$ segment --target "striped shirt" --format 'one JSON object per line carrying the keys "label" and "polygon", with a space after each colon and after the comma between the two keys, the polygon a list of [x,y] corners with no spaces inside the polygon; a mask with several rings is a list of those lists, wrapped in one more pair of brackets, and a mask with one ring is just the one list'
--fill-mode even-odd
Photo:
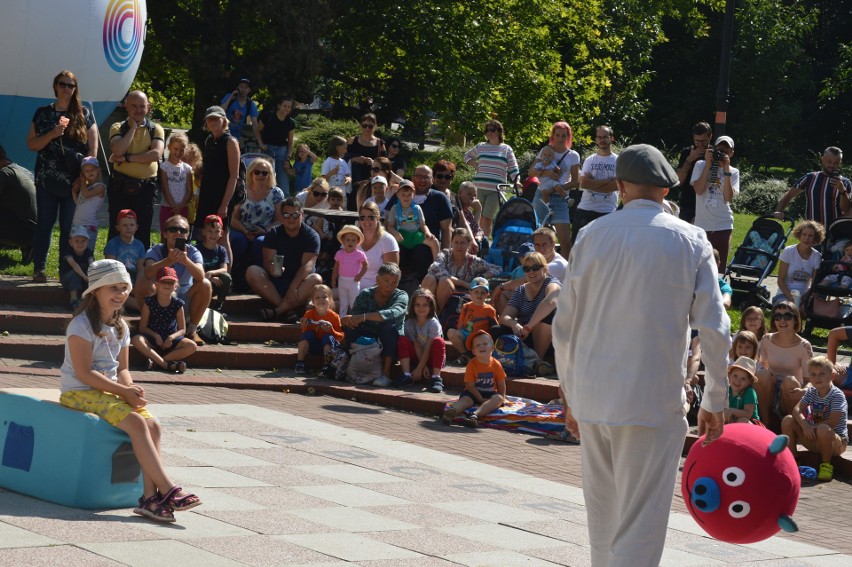
{"label": "striped shirt", "polygon": [[[807,388],[799,404],[806,416],[810,413],[810,419],[811,423],[817,423],[829,419],[831,413],[836,412],[840,412],[840,417],[834,430],[840,437],[848,442],[848,430],[847,426],[848,412],[848,405],[844,393],[838,388],[832,384],[829,391],[826,396],[821,398],[816,388],[812,386]],[[810,408],[807,412],[805,408]]]}
{"label": "striped shirt", "polygon": [[[808,172],[795,184],[796,188],[805,192],[806,206],[804,215],[806,219],[813,220],[821,223],[827,228],[838,218],[843,215],[840,206],[840,195],[835,193],[830,184],[831,178],[823,172]],[[841,176],[841,182],[845,189],[847,196],[852,194],[852,184],[849,179]]]}
{"label": "striped shirt", "polygon": [[505,144],[494,145],[486,143],[479,143],[465,154],[464,158],[465,162],[477,160],[476,171],[473,181],[478,190],[493,191],[497,189],[497,185],[506,183],[508,179],[518,174],[519,170],[516,158],[512,149],[509,145]]}

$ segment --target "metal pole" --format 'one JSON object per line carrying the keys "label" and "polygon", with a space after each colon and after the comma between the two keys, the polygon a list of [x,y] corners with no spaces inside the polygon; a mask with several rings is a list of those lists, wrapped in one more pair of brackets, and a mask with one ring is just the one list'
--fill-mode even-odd
{"label": "metal pole", "polygon": [[726,9],[723,24],[723,29],[721,47],[721,54],[719,76],[716,97],[715,133],[717,137],[725,134],[729,96],[729,77],[732,40],[734,22],[735,0],[726,0]]}

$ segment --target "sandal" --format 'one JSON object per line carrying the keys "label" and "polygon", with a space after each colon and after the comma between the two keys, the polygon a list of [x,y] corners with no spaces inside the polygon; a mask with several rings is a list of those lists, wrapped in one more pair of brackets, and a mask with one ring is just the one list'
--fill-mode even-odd
{"label": "sandal", "polygon": [[263,308],[259,310],[260,316],[262,322],[274,322],[277,318],[277,314],[275,310],[270,308]]}
{"label": "sandal", "polygon": [[557,440],[561,441],[565,443],[578,445],[581,443],[580,440],[570,433],[567,429],[563,429],[562,431],[558,432],[549,432],[546,436],[547,439]]}
{"label": "sandal", "polygon": [[147,360],[143,363],[143,370],[147,371],[151,371],[153,368],[154,364],[153,360],[149,359],[145,359]]}
{"label": "sandal", "polygon": [[172,509],[159,500],[159,493],[156,493],[148,498],[140,497],[138,507],[133,509],[133,513],[141,516],[147,519],[164,523],[172,523],[176,521]]}
{"label": "sandal", "polygon": [[160,496],[158,504],[167,506],[175,511],[186,511],[196,507],[202,504],[201,498],[193,494],[187,494],[181,497],[175,497],[176,494],[182,491],[182,487],[175,485],[164,495]]}
{"label": "sandal", "polygon": [[186,363],[182,361],[168,361],[167,364],[166,370],[173,373],[182,374],[186,371]]}

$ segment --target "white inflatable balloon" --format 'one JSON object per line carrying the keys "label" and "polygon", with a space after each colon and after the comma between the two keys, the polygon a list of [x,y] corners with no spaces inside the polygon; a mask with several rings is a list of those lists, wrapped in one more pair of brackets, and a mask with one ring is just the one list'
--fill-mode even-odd
{"label": "white inflatable balloon", "polygon": [[137,71],[142,54],[147,16],[145,0],[3,0],[0,19],[0,141],[13,161],[31,169],[35,162],[35,153],[27,149],[25,141],[36,108],[55,101],[52,85],[53,76],[65,68],[77,75],[82,101],[94,112],[96,120],[103,122],[127,92]]}

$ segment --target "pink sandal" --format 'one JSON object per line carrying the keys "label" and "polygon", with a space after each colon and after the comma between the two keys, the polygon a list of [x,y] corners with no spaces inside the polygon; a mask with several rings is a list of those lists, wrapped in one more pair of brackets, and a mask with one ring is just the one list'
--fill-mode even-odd
{"label": "pink sandal", "polygon": [[175,511],[186,511],[194,508],[202,504],[201,498],[193,494],[188,494],[181,497],[175,497],[176,494],[182,491],[182,487],[175,485],[165,495],[161,495],[160,499],[156,502],[160,505],[165,505],[171,508]]}

